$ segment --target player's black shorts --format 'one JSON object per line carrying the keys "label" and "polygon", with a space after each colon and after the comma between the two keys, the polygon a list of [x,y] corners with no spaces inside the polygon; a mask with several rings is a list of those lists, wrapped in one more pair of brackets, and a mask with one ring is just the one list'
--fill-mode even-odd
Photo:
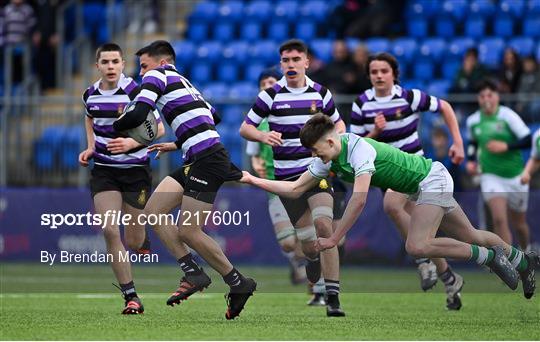
{"label": "player's black shorts", "polygon": [[333,192],[333,197],[334,201],[333,208],[333,216],[334,220],[338,220],[342,218],[347,204],[347,193],[348,189],[343,181],[336,177],[331,177],[331,181]]}
{"label": "player's black shorts", "polygon": [[327,193],[332,194],[332,190],[326,179],[322,179],[317,186],[304,193],[299,198],[295,199],[288,198],[280,196],[280,199],[285,208],[291,222],[295,227],[298,221],[309,207],[308,199],[313,196],[320,193]]}
{"label": "player's black shorts", "polygon": [[121,192],[122,200],[133,207],[140,209],[144,209],[151,192],[151,175],[149,167],[145,166],[125,168],[119,168],[99,165],[95,165],[91,172],[90,186],[92,198],[98,193],[106,191],[117,191]]}
{"label": "player's black shorts", "polygon": [[214,202],[217,192],[223,183],[229,181],[239,181],[242,177],[242,173],[240,169],[230,161],[229,155],[226,149],[222,148],[215,152],[182,167],[172,172],[170,176],[182,185],[184,189],[184,195],[211,204]]}

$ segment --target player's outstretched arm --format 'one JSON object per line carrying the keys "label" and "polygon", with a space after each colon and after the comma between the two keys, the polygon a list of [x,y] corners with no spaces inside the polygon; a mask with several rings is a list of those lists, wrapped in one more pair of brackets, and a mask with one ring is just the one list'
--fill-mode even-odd
{"label": "player's outstretched arm", "polygon": [[120,118],[114,122],[113,126],[116,131],[124,131],[138,126],[142,124],[146,118],[149,111],[153,110],[152,106],[145,102],[137,101],[137,102],[133,109],[127,112]]}
{"label": "player's outstretched arm", "polygon": [[463,141],[459,128],[459,125],[454,111],[451,105],[446,101],[440,99],[441,105],[440,109],[444,120],[450,131],[453,141],[452,145],[449,150],[449,156],[454,164],[461,164],[464,160],[465,157]]}
{"label": "player's outstretched arm", "polygon": [[303,193],[317,185],[320,179],[313,177],[309,171],[304,172],[296,181],[280,181],[263,179],[252,175],[249,172],[243,171],[243,176],[240,182],[254,185],[264,190],[280,196],[291,198],[297,198]]}
{"label": "player's outstretched arm", "polygon": [[521,176],[521,182],[522,184],[526,184],[530,182],[530,179],[533,174],[537,172],[540,168],[540,160],[536,159],[535,158],[531,156],[531,158],[529,159]]}
{"label": "player's outstretched arm", "polygon": [[337,245],[340,240],[346,235],[356,221],[363,210],[364,209],[371,180],[371,174],[365,173],[355,178],[353,193],[346,207],[345,211],[336,231],[332,235],[330,238],[319,238],[316,243],[316,247],[320,251],[332,248]]}
{"label": "player's outstretched arm", "polygon": [[259,130],[253,125],[249,124],[244,121],[241,125],[239,131],[241,136],[246,139],[250,141],[255,141],[259,142],[264,143],[271,146],[278,146],[282,144],[281,133],[273,131],[268,132],[264,132]]}

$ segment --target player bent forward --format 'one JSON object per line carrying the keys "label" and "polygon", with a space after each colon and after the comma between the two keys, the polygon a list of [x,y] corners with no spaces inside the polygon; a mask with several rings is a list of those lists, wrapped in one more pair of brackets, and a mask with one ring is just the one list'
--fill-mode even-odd
{"label": "player bent forward", "polygon": [[[253,184],[265,190],[291,197],[297,196],[313,186],[332,171],[345,181],[354,183],[353,194],[347,205],[343,218],[337,229],[330,238],[318,238],[317,247],[322,250],[333,247],[350,229],[361,213],[366,203],[369,186],[388,188],[403,193],[409,194],[416,204],[412,212],[406,247],[407,252],[414,257],[423,257],[434,258],[441,257],[475,261],[480,265],[486,265],[496,274],[514,291],[517,287],[520,274],[523,284],[525,298],[531,298],[535,290],[534,267],[539,263],[538,256],[534,254],[525,255],[522,251],[509,245],[493,233],[475,229],[453,197],[453,180],[444,166],[418,155],[408,154],[386,144],[367,138],[362,138],[351,133],[339,134],[335,131],[334,124],[323,115],[316,115],[306,123],[300,134],[302,145],[310,149],[317,158],[300,178],[293,182],[263,180],[244,172],[241,182]],[[436,233],[439,227],[450,237],[436,238]]]}

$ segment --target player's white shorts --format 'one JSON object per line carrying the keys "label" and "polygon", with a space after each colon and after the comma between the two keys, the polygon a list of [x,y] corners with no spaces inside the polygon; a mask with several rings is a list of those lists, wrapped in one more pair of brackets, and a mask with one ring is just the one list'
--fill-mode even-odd
{"label": "player's white shorts", "polygon": [[431,169],[427,176],[420,183],[418,192],[409,197],[411,200],[416,201],[416,205],[424,204],[428,204],[442,207],[445,211],[446,214],[458,206],[458,205],[453,196],[454,184],[453,180],[450,174],[443,164],[435,160],[432,165]]}
{"label": "player's white shorts", "polygon": [[276,223],[282,222],[289,221],[289,218],[287,212],[278,196],[272,195],[269,197],[268,204],[268,208],[271,220],[273,225],[274,225],[275,227]]}
{"label": "player's white shorts", "polygon": [[506,178],[491,174],[481,174],[481,189],[483,197],[486,202],[495,197],[503,197],[507,199],[510,208],[518,212],[526,212],[528,206],[529,184],[522,184],[519,175],[513,178]]}

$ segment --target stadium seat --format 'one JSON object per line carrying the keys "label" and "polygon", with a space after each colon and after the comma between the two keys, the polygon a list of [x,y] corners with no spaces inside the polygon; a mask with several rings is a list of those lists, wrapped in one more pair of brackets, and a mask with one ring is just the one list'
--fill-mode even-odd
{"label": "stadium seat", "polygon": [[218,15],[219,7],[216,1],[201,1],[195,5],[194,11],[190,14],[189,19],[190,22],[194,22],[196,20],[203,20],[207,22],[213,22]]}
{"label": "stadium seat", "polygon": [[471,17],[466,20],[464,25],[464,35],[473,38],[481,38],[485,36],[486,30],[486,19],[480,16],[474,16],[476,17]]}
{"label": "stadium seat", "polygon": [[82,136],[84,138],[84,131],[82,126],[73,126],[71,127],[65,127],[62,144],[61,142],[60,147],[60,153],[59,157],[60,161],[60,164],[63,168],[72,170],[77,168],[79,166],[77,157],[81,149],[80,145]]}
{"label": "stadium seat", "polygon": [[298,2],[291,0],[283,0],[278,2],[275,6],[274,14],[275,14],[277,20],[285,20],[292,21],[298,19]]}
{"label": "stadium seat", "polygon": [[496,7],[492,0],[472,0],[470,3],[469,11],[472,16],[476,15],[481,16],[485,18],[487,18],[493,15],[496,11]]}
{"label": "stadium seat", "polygon": [[249,46],[248,51],[248,56],[252,59],[265,64],[275,64],[279,62],[278,45],[274,41],[270,40],[261,40],[253,43],[253,45]]}
{"label": "stadium seat", "polygon": [[197,42],[204,41],[208,39],[208,25],[205,24],[207,23],[201,22],[194,22],[188,25],[187,37],[190,41]]}
{"label": "stadium seat", "polygon": [[172,43],[176,56],[176,63],[180,66],[189,65],[193,59],[196,53],[195,45],[190,41],[185,40],[183,41],[176,41]]}
{"label": "stadium seat", "polygon": [[422,44],[419,51],[421,56],[431,59],[436,62],[440,61],[441,59],[446,53],[447,48],[446,43],[443,39],[439,38],[427,38]]}
{"label": "stadium seat", "polygon": [[517,51],[519,55],[523,56],[527,56],[533,54],[535,43],[533,39],[529,37],[513,37],[508,43],[508,45]]}
{"label": "stadium seat", "polygon": [[310,41],[315,38],[316,38],[317,34],[317,27],[315,22],[310,20],[311,21],[308,21],[304,20],[299,22],[294,25],[294,35],[295,37],[304,41]]}
{"label": "stadium seat", "polygon": [[240,24],[240,38],[244,40],[252,42],[257,40],[261,38],[262,34],[262,28],[261,24],[255,21],[251,21],[244,23]]}
{"label": "stadium seat", "polygon": [[241,100],[250,99],[255,99],[258,93],[258,89],[257,82],[254,83],[250,82],[236,82],[229,87],[229,97],[233,99],[243,99]]}
{"label": "stadium seat", "polygon": [[474,46],[475,46],[475,40],[469,37],[456,37],[456,38],[452,40],[449,44],[448,49],[448,51],[452,56],[461,58],[464,54],[466,50]]}
{"label": "stadium seat", "polygon": [[265,64],[259,63],[250,63],[244,70],[244,80],[251,82],[253,82],[253,84],[257,85],[259,75],[260,75],[262,71],[266,68]]}
{"label": "stadium seat", "polygon": [[218,101],[228,97],[228,87],[227,83],[219,82],[214,82],[210,83],[202,89],[202,93],[204,98],[212,102],[217,100]]}
{"label": "stadium seat", "polygon": [[[231,105],[224,105],[221,112],[222,116],[223,123],[227,124],[230,127],[239,127],[244,119],[244,115],[246,114],[246,110],[245,106]],[[249,110],[249,107],[246,109]]]}
{"label": "stadium seat", "polygon": [[478,46],[479,54],[479,60],[483,63],[492,68],[500,66],[503,51],[505,44],[504,39],[496,37],[492,37],[481,40]]}
{"label": "stadium seat", "polygon": [[390,43],[388,39],[384,38],[369,38],[365,43],[370,53],[387,52],[391,51],[390,50]]}
{"label": "stadium seat", "polygon": [[222,46],[220,42],[214,41],[205,41],[200,44],[198,48],[196,53],[198,59],[205,60],[212,62],[216,62],[221,58],[222,54]]}
{"label": "stadium seat", "polygon": [[308,20],[313,21],[317,23],[323,22],[328,16],[330,9],[328,5],[325,1],[321,0],[308,0],[301,6],[300,11],[301,17]]}
{"label": "stadium seat", "polygon": [[401,86],[406,89],[425,89],[425,83],[423,80],[415,79],[408,79],[401,82]]}
{"label": "stadium seat", "polygon": [[499,3],[499,11],[502,13],[508,14],[516,18],[517,18],[521,19],[523,16],[525,8],[525,2],[522,0],[501,0]]}
{"label": "stadium seat", "polygon": [[231,22],[220,22],[216,24],[215,24],[213,28],[213,34],[212,38],[217,41],[226,42],[227,42],[234,39],[235,33],[235,25]]}
{"label": "stadium seat", "polygon": [[538,38],[540,38],[540,15],[529,17],[528,17],[524,19],[523,24],[523,28],[522,32],[523,36]]}
{"label": "stadium seat", "polygon": [[446,58],[443,62],[441,66],[441,73],[443,78],[447,80],[453,80],[456,76],[457,73],[461,66],[462,62],[461,58],[453,57],[452,58],[451,56]]}
{"label": "stadium seat", "polygon": [[287,22],[283,21],[273,21],[268,25],[267,30],[267,39],[273,40],[279,42],[281,42],[289,38],[289,25]]}
{"label": "stadium seat", "polygon": [[469,3],[465,0],[444,0],[442,7],[442,13],[450,15],[459,22],[462,22],[467,15],[469,10]]}
{"label": "stadium seat", "polygon": [[238,78],[239,71],[238,68],[237,64],[235,62],[227,61],[229,62],[218,63],[216,67],[217,71],[217,80],[229,83],[235,82]]}
{"label": "stadium seat", "polygon": [[530,0],[528,1],[527,10],[527,14],[530,15],[536,15],[540,14],[540,0]]}
{"label": "stadium seat", "polygon": [[497,15],[494,19],[493,24],[493,32],[495,36],[502,37],[510,37],[514,35],[514,21],[512,17],[506,14],[501,15]]}
{"label": "stadium seat", "polygon": [[239,63],[245,62],[248,58],[248,54],[249,44],[245,41],[234,41],[225,45],[222,50],[222,54],[225,59],[229,60],[233,60]]}
{"label": "stadium seat", "polygon": [[535,56],[537,61],[540,60],[540,44],[539,42],[536,49]]}
{"label": "stadium seat", "polygon": [[244,10],[244,2],[239,0],[228,0],[223,2],[219,8],[218,13],[219,11],[219,21],[232,22],[237,22],[241,20],[243,16]]}
{"label": "stadium seat", "polygon": [[318,57],[323,61],[327,63],[328,62],[332,59],[332,55],[333,41],[329,39],[316,39],[311,42],[310,46],[315,52]]}
{"label": "stadium seat", "polygon": [[399,59],[403,60],[407,62],[410,62],[416,54],[417,44],[415,40],[411,38],[398,38],[392,42],[392,46],[391,50],[394,55]]}
{"label": "stadium seat", "polygon": [[425,0],[415,0],[409,2],[407,6],[406,12],[406,16],[409,20],[413,20],[419,17],[430,18],[439,13],[441,9],[439,1]]}
{"label": "stadium seat", "polygon": [[349,51],[354,51],[358,45],[359,45],[363,42],[360,39],[356,38],[347,37],[346,39],[345,37],[345,42]]}
{"label": "stadium seat", "polygon": [[428,34],[428,22],[426,19],[420,18],[414,18],[413,20],[409,20],[407,23],[407,32],[408,36],[415,38],[423,38],[427,36]]}
{"label": "stadium seat", "polygon": [[262,22],[266,22],[271,17],[273,13],[272,4],[270,0],[256,0],[247,4],[244,10],[245,16],[249,19],[253,19]]}
{"label": "stadium seat", "polygon": [[440,17],[436,18],[435,23],[435,30],[436,36],[443,38],[450,38],[455,36],[456,30],[456,26],[454,20],[450,17],[446,16],[444,17]]}
{"label": "stadium seat", "polygon": [[212,69],[209,63],[205,62],[197,61],[191,67],[189,73],[189,79],[197,85],[200,86],[206,84],[212,80]]}
{"label": "stadium seat", "polygon": [[427,59],[421,59],[413,63],[413,77],[420,80],[424,81],[428,81],[434,78],[435,74],[435,70],[433,62],[429,59],[425,58]]}
{"label": "stadium seat", "polygon": [[428,94],[438,97],[443,97],[447,95],[449,90],[451,86],[451,81],[446,79],[439,79],[437,80],[431,81],[427,89]]}

